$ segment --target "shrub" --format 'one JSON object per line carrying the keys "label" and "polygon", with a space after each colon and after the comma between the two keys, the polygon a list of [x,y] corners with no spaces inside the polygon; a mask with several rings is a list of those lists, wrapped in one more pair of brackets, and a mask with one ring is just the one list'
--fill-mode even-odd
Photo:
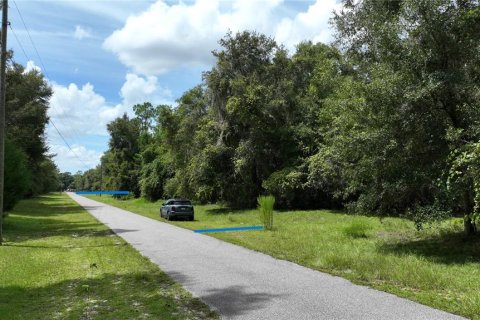
{"label": "shrub", "polygon": [[261,196],[257,198],[259,212],[260,214],[260,218],[262,221],[264,226],[266,230],[271,230],[273,226],[273,210],[275,201],[275,197],[271,196]]}
{"label": "shrub", "polygon": [[426,224],[437,222],[447,219],[452,216],[452,212],[448,209],[436,203],[432,205],[422,206],[418,206],[412,209],[408,210],[406,216],[412,220],[415,224],[417,230],[422,230]]}

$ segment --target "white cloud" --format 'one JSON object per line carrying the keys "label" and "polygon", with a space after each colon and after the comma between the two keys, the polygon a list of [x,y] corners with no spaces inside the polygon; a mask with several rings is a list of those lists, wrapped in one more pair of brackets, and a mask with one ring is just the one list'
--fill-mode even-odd
{"label": "white cloud", "polygon": [[105,98],[95,92],[92,84],[88,83],[80,87],[72,83],[67,86],[52,84],[53,94],[50,100],[49,116],[53,119],[60,131],[67,137],[87,135],[89,134],[106,135],[106,124],[117,116],[120,116],[125,110],[122,108],[113,107],[106,104]]}
{"label": "white cloud", "polygon": [[234,0],[230,5],[230,11],[224,11],[225,2],[222,6],[219,0],[197,0],[193,3],[186,3],[182,2],[170,5],[164,1],[159,0],[142,13],[128,18],[124,26],[111,34],[104,42],[104,48],[117,54],[121,62],[138,73],[150,75],[160,74],[176,67],[186,67],[194,65],[207,65],[212,63],[213,57],[210,52],[218,47],[217,41],[225,35],[228,30],[235,32],[243,30],[254,30],[274,37],[291,49],[301,40],[328,41],[332,38],[328,22],[333,10],[337,10],[340,5],[334,0],[318,0],[308,7],[307,12],[299,12],[292,18],[282,18],[278,13],[283,0],[267,0],[263,1],[249,0]]}
{"label": "white cloud", "polygon": [[132,107],[136,104],[140,104],[148,101],[155,105],[160,104],[172,104],[172,94],[169,89],[163,88],[158,85],[158,79],[154,76],[143,77],[129,72],[126,76],[126,80],[120,91],[120,96],[124,99],[122,104],[128,107]]}
{"label": "white cloud", "polygon": [[[53,94],[50,100],[49,116],[75,152],[85,163],[92,167],[98,163],[101,152],[88,149],[83,145],[89,146],[89,140],[105,140],[108,136],[106,125],[116,118],[126,113],[133,116],[132,106],[136,104],[148,101],[154,104],[166,103],[171,104],[172,96],[170,90],[160,87],[156,76],[144,77],[130,73],[126,75],[125,82],[120,91],[121,103],[114,105],[109,105],[104,97],[95,92],[93,84],[87,83],[80,87],[73,83],[66,86],[52,83]],[[65,145],[54,128],[49,126],[46,133],[49,138],[51,151],[57,154],[56,161],[62,170],[69,170],[68,164],[85,169],[85,167]],[[107,147],[104,143],[102,150]]]}
{"label": "white cloud", "polygon": [[52,143],[50,146],[50,152],[56,155],[54,158],[55,163],[56,163],[62,172],[68,171],[74,173],[78,170],[85,171],[88,169],[93,168],[99,164],[102,153],[94,150],[88,149],[83,145],[76,144],[72,145],[70,150],[67,146],[60,144],[56,143]]}
{"label": "white cloud", "polygon": [[[106,125],[116,118],[126,113],[132,116],[133,112],[132,107],[136,104],[148,101],[154,104],[171,103],[172,95],[170,91],[158,85],[158,80],[155,76],[145,77],[130,73],[126,75],[125,82],[120,91],[122,102],[116,105],[109,105],[104,97],[95,92],[93,84],[88,83],[80,87],[73,83],[66,86],[52,83],[53,93],[50,102],[49,115],[58,129],[67,141],[72,146],[73,152],[67,147],[54,128],[50,125],[47,129],[49,140],[50,151],[56,155],[55,161],[62,171],[70,171],[79,169],[86,170],[85,166],[93,168],[97,165],[102,154],[106,147],[105,141],[108,137]],[[88,149],[94,140],[95,150]]]}
{"label": "white cloud", "polygon": [[173,97],[169,89],[159,87],[158,80],[155,76],[145,77],[130,73],[126,75],[125,82],[119,94],[123,101],[116,105],[109,105],[106,101],[104,97],[95,92],[93,84],[88,83],[80,87],[73,83],[66,86],[52,83],[53,94],[50,100],[50,104],[49,115],[63,134],[68,137],[75,137],[86,135],[107,135],[106,125],[117,117],[121,116],[125,112],[130,115],[133,115],[132,107],[136,104],[149,101],[155,105],[163,103],[172,104]]}
{"label": "white cloud", "polygon": [[181,3],[171,6],[161,1],[156,2],[146,11],[136,16],[129,17],[124,27],[116,31],[105,40],[104,47],[117,54],[122,63],[132,68],[136,72],[146,74],[157,74],[167,71],[170,67],[182,65],[186,66],[200,64],[211,59],[209,49],[215,46],[216,39],[211,34],[219,34],[219,30],[215,30],[217,26],[208,23],[209,19],[213,22],[218,21],[218,1],[204,1],[200,0],[192,5]]}
{"label": "white cloud", "polygon": [[293,48],[295,45],[304,40],[310,40],[314,42],[320,42],[327,43],[332,40],[332,31],[329,25],[329,20],[332,16],[332,12],[340,10],[341,4],[336,3],[336,0],[318,0],[310,6],[307,11],[298,13],[293,19],[287,18],[282,19],[276,28],[275,38],[278,42],[283,43],[289,48]]}
{"label": "white cloud", "polygon": [[35,62],[31,60],[27,61],[27,64],[24,70],[24,73],[27,73],[32,71],[35,70],[39,72],[41,72],[41,68],[35,64]]}
{"label": "white cloud", "polygon": [[83,27],[78,25],[75,28],[74,37],[75,39],[80,40],[84,39],[85,38],[91,38],[92,36],[91,32]]}

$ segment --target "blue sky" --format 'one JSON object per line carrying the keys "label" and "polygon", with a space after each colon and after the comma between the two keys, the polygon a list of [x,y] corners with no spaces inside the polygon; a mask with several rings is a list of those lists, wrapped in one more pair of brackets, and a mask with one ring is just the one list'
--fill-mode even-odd
{"label": "blue sky", "polygon": [[14,50],[14,60],[30,68],[40,68],[50,83],[54,92],[50,102],[49,115],[74,151],[70,150],[50,124],[47,130],[47,139],[51,152],[57,155],[53,158],[61,171],[84,171],[97,165],[102,154],[108,147],[106,124],[126,112],[132,115],[132,105],[145,102],[174,104],[176,99],[185,91],[200,83],[202,71],[209,70],[214,62],[211,51],[218,48],[217,41],[229,31],[255,30],[273,37],[292,51],[299,41],[329,42],[332,38],[332,31],[328,23],[333,11],[341,9],[336,0],[296,1],[274,0],[234,0],[230,1],[208,0],[183,1],[131,0],[71,0],[55,1],[9,0],[9,19],[13,32],[9,30],[8,47]]}

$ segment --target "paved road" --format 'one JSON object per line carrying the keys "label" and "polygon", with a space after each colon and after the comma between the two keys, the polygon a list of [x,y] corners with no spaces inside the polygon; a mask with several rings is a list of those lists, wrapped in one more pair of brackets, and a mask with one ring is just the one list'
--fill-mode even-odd
{"label": "paved road", "polygon": [[214,238],[154,220],[70,193],[71,197],[98,219],[127,241],[193,294],[218,311],[223,319],[375,319],[461,319],[460,317],[427,307],[396,296],[354,284],[344,279],[312,270],[287,261],[278,260],[266,255],[218,240]]}

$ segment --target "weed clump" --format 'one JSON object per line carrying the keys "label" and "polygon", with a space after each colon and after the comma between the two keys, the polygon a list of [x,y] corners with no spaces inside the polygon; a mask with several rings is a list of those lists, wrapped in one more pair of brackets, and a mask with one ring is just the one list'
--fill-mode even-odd
{"label": "weed clump", "polygon": [[354,219],[350,224],[343,229],[343,233],[347,236],[353,238],[368,238],[368,234],[372,227],[366,220],[361,219]]}
{"label": "weed clump", "polygon": [[271,196],[259,196],[257,199],[260,218],[266,230],[271,230],[273,227],[273,210],[275,201],[275,197],[270,195]]}

